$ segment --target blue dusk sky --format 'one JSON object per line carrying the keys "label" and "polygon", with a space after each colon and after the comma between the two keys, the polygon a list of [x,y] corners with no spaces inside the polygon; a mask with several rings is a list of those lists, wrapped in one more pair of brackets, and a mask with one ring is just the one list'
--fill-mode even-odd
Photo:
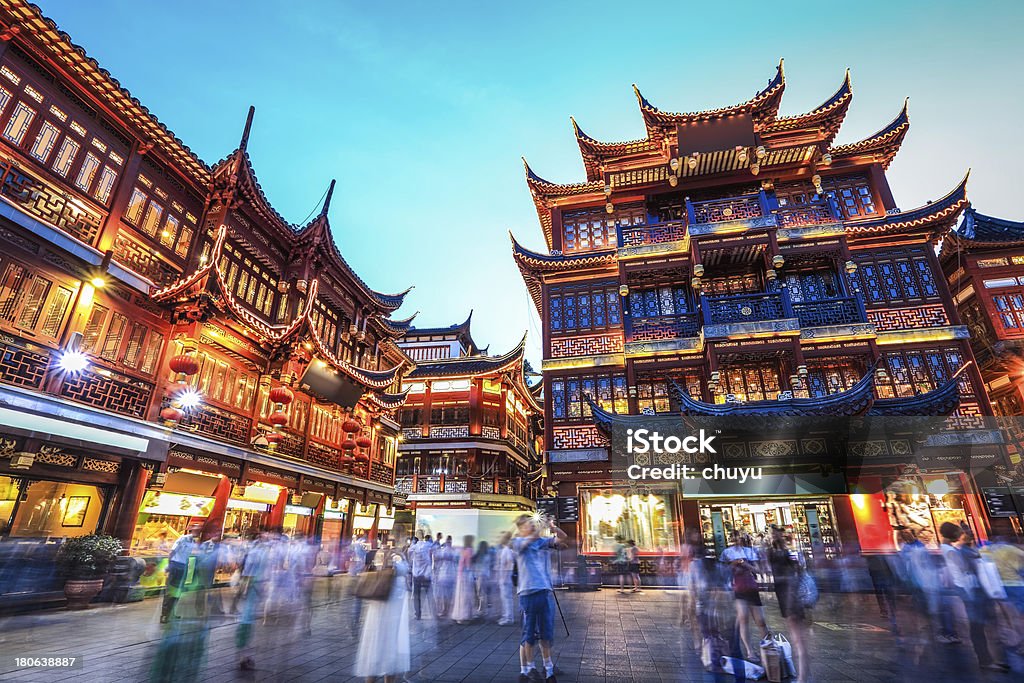
{"label": "blue dusk sky", "polygon": [[1024,5],[1018,2],[751,2],[508,2],[141,2],[137,0],[36,0],[40,7],[209,164],[236,147],[248,105],[256,106],[249,152],[270,202],[291,222],[301,223],[313,212],[332,177],[339,179],[330,214],[337,242],[348,261],[371,286],[386,293],[416,285],[396,319],[420,310],[416,324],[430,326],[461,322],[472,308],[476,342],[502,353],[530,330],[529,355],[537,366],[540,355],[539,321],[510,254],[509,229],[528,247],[543,250],[543,236],[522,174],[521,155],[540,176],[560,183],[585,178],[569,115],[592,137],[612,141],[643,137],[643,124],[630,85],[635,82],[654,105],[669,111],[693,111],[733,104],[749,98],[773,76],[778,59],[785,58],[787,85],[782,114],[811,110],[837,89],[847,68],[851,68],[854,100],[837,142],[856,141],[889,123],[909,95],[911,130],[888,175],[899,206],[909,209],[946,194],[971,167],[969,196],[980,212],[1021,220],[1021,133]]}

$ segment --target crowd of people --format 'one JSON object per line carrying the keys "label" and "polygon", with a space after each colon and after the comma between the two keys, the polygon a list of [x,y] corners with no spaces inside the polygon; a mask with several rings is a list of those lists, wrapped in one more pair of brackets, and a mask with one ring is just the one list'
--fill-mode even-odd
{"label": "crowd of people", "polygon": [[[326,549],[297,538],[266,532],[230,542],[199,541],[199,527],[190,529],[168,551],[167,589],[160,612],[165,631],[153,680],[180,680],[196,667],[206,634],[194,625],[217,615],[235,615],[235,644],[240,668],[246,669],[310,631],[315,576],[349,575],[349,580],[327,582],[328,598],[351,597],[353,632],[358,641],[353,675],[370,680],[398,681],[412,670],[411,622],[425,622],[416,631],[426,635],[444,625],[493,622],[504,626],[521,623],[520,681],[556,680],[552,656],[556,609],[550,552],[565,545],[565,535],[555,524],[537,515],[524,515],[492,545],[465,535],[457,546],[450,535],[422,533],[374,549],[362,538],[336,549]],[[846,621],[844,594],[874,594],[879,612],[911,666],[922,666],[935,657],[935,646],[969,646],[974,658],[954,660],[963,676],[979,671],[1024,673],[1024,549],[1005,538],[979,544],[967,528],[947,521],[939,529],[941,545],[928,547],[912,530],[902,530],[898,554],[863,556],[853,547],[836,559],[815,562],[807,548],[796,547],[784,528],[775,527],[759,539],[737,530],[721,553],[710,552],[698,530],[687,530],[685,542],[670,562],[681,599],[680,625],[688,625],[694,647],[708,670],[721,670],[723,662],[764,664],[774,648],[796,683],[810,681],[812,614],[827,613],[832,621]],[[635,543],[619,538],[604,579],[623,592],[641,591],[639,552]],[[215,572],[226,565],[233,573],[228,590],[215,590]],[[661,571],[645,574],[646,589],[668,582]],[[657,569],[668,563],[664,554],[653,558]],[[534,657],[538,644],[543,670],[536,668]]]}

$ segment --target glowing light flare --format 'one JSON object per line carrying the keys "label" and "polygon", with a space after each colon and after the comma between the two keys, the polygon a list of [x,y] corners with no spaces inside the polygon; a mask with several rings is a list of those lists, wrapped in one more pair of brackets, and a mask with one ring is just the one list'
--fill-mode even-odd
{"label": "glowing light flare", "polygon": [[175,399],[183,410],[193,410],[202,404],[202,394],[194,388],[188,387],[179,392]]}
{"label": "glowing light flare", "polygon": [[68,349],[61,354],[58,361],[58,366],[65,372],[75,374],[82,372],[89,366],[89,359],[87,355],[79,350],[75,349]]}

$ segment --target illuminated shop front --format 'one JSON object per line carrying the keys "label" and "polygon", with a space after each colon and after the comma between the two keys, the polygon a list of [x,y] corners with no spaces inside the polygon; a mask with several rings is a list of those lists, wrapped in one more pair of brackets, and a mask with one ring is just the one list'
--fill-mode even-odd
{"label": "illuminated shop front", "polygon": [[751,501],[727,501],[710,503],[702,500],[699,505],[700,527],[706,549],[718,556],[730,542],[732,532],[738,531],[750,537],[753,544],[759,547],[770,543],[772,526],[781,526],[792,539],[793,546],[810,557],[830,559],[838,555],[840,548],[839,538],[836,529],[836,516],[831,499],[827,497],[791,499],[782,498]]}
{"label": "illuminated shop front", "polygon": [[0,475],[0,535],[25,538],[66,538],[87,535],[95,532],[101,523],[108,494],[108,488],[84,484],[43,480],[23,480],[19,486],[18,480]]}
{"label": "illuminated shop front", "polygon": [[939,529],[943,523],[950,522],[971,530],[978,539],[985,539],[983,515],[977,495],[970,492],[966,475],[959,472],[933,473],[893,477],[862,477],[853,483],[850,502],[860,544],[863,552],[893,552],[901,546],[901,535],[905,532],[912,533],[929,548],[936,549],[941,543]]}
{"label": "illuminated shop front", "polygon": [[273,506],[278,503],[282,488],[276,485],[263,483],[251,483],[244,486],[235,486],[227,503],[224,525],[224,535],[241,536],[258,533],[266,528],[270,511]]}
{"label": "illuminated shop front", "polygon": [[335,499],[329,496],[325,500],[323,516],[324,517],[321,535],[321,544],[328,549],[336,549],[344,536],[344,530],[351,502],[347,499]]}
{"label": "illuminated shop front", "polygon": [[374,527],[377,511],[377,504],[366,504],[356,503],[353,518],[352,535],[353,539],[359,538],[368,539],[371,531]]}
{"label": "illuminated shop front", "polygon": [[627,487],[602,487],[580,488],[583,511],[581,518],[582,546],[584,554],[611,554],[617,542],[616,537],[635,541],[641,553],[675,552],[679,549],[677,497],[671,488],[645,488],[641,491]]}

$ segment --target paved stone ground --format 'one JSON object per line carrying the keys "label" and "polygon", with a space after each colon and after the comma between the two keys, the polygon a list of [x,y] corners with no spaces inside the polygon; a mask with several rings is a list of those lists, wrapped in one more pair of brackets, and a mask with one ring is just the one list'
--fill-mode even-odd
{"label": "paved stone ground", "polygon": [[[559,682],[588,683],[686,681],[734,681],[733,676],[704,673],[688,626],[680,624],[680,591],[650,590],[625,596],[607,589],[598,592],[557,594],[571,634],[569,638],[559,622],[555,655]],[[0,681],[74,681],[78,683],[151,680],[152,665],[162,641],[166,648],[169,632],[158,624],[159,599],[129,605],[99,606],[84,612],[53,612],[0,618]],[[891,635],[871,596],[844,596],[840,599],[826,595],[816,610],[812,636],[813,682],[843,681],[1024,681],[1024,668],[1010,674],[979,674],[968,646],[938,646]],[[293,619],[257,628],[256,672],[240,672],[234,640],[238,625],[229,617],[210,618],[200,654],[181,658],[197,670],[179,669],[169,679],[176,683],[254,681],[349,681],[357,645],[352,601],[346,598],[328,599],[328,581],[334,590],[347,579],[318,579],[311,635],[304,635]],[[519,629],[481,622],[463,626],[425,621],[412,624],[413,668],[409,680],[449,682],[517,681]],[[83,667],[61,671],[15,670],[11,657],[17,655],[82,656]],[[770,627],[786,631],[774,603],[766,601]],[[909,614],[900,619],[911,626]]]}

